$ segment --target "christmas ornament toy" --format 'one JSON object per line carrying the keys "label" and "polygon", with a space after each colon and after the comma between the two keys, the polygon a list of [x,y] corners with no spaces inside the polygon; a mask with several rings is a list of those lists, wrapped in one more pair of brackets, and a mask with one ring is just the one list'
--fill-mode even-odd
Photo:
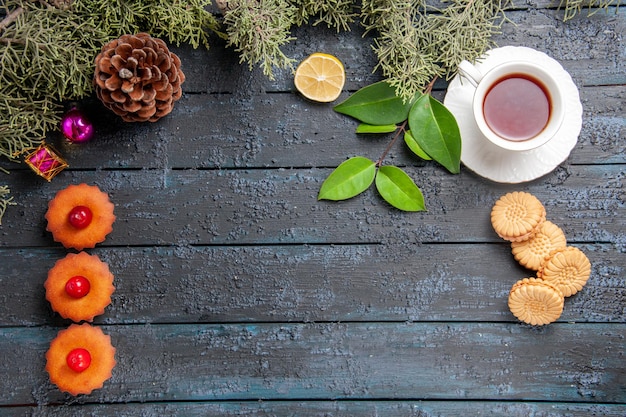
{"label": "christmas ornament toy", "polygon": [[67,140],[73,143],[80,143],[85,142],[91,139],[93,135],[94,129],[93,125],[83,112],[77,108],[71,108],[63,117],[60,124],[61,131]]}
{"label": "christmas ornament toy", "polygon": [[174,104],[182,95],[181,85],[185,80],[185,76],[180,68],[181,62],[178,56],[170,51],[164,41],[152,37],[146,33],[140,33],[136,35],[125,35],[104,45],[96,58],[94,80],[96,94],[105,106],[121,117],[124,121],[131,122],[156,121],[171,112]]}
{"label": "christmas ornament toy", "polygon": [[58,153],[58,152],[48,145],[44,143],[42,143],[35,149],[26,156],[24,160],[27,165],[38,175],[49,181],[69,165],[67,163]]}

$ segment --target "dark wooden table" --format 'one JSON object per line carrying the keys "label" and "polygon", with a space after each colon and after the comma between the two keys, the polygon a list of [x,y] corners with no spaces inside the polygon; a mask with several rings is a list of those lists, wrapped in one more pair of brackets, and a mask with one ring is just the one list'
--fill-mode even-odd
{"label": "dark wooden table", "polygon": [[[341,203],[317,202],[317,191],[332,169],[351,155],[379,158],[389,139],[357,137],[353,120],[333,112],[331,105],[312,104],[294,93],[291,73],[278,70],[275,82],[239,63],[237,53],[215,40],[210,51],[176,48],[187,76],[184,95],[170,116],[154,124],[124,124],[92,102],[86,108],[96,124],[97,136],[91,143],[73,147],[56,142],[72,166],[48,184],[25,167],[2,162],[12,173],[1,177],[11,187],[17,206],[9,207],[0,230],[0,416],[106,416],[270,416],[626,416],[626,201],[625,178],[626,7],[562,22],[563,12],[540,1],[508,13],[511,21],[495,39],[499,45],[527,46],[547,53],[568,69],[580,91],[585,116],[579,141],[568,159],[550,174],[526,184],[501,184],[486,180],[465,169],[453,176],[434,164],[417,160],[401,146],[394,146],[388,161],[405,167],[426,195],[427,213],[404,213],[390,208],[373,191]],[[60,392],[47,380],[44,355],[54,335],[69,324],[51,311],[42,286],[51,265],[67,253],[45,230],[44,215],[48,202],[59,189],[81,182],[99,185],[115,203],[118,219],[105,243],[90,251],[108,262],[116,280],[112,305],[94,323],[112,337],[118,363],[105,387],[87,396],[71,397]],[[490,207],[499,196],[513,190],[531,191],[546,205],[549,219],[563,228],[570,244],[584,250],[593,264],[591,279],[581,293],[567,299],[560,321],[540,328],[521,324],[508,312],[507,295],[513,282],[531,274],[513,261],[509,245],[496,236],[489,223]],[[335,54],[345,63],[348,77],[344,97],[379,78],[368,38],[357,28],[348,34],[308,27],[294,31],[298,39],[286,48],[287,54],[299,60],[316,50]],[[433,95],[443,100],[446,85],[440,84]]]}

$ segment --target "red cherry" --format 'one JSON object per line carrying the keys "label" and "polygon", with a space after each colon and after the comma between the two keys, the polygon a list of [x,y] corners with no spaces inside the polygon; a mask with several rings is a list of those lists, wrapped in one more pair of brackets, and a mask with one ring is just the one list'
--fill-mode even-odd
{"label": "red cherry", "polygon": [[82,372],[88,368],[91,363],[91,356],[88,350],[81,348],[76,348],[68,353],[66,360],[69,368],[76,372]]}
{"label": "red cherry", "polygon": [[74,276],[67,281],[65,286],[65,290],[68,295],[74,298],[81,298],[85,296],[89,293],[90,289],[90,282],[86,277],[82,276]]}
{"label": "red cherry", "polygon": [[92,212],[90,208],[85,206],[75,206],[70,212],[68,218],[71,225],[75,228],[79,229],[83,229],[87,227],[91,223],[93,216]]}

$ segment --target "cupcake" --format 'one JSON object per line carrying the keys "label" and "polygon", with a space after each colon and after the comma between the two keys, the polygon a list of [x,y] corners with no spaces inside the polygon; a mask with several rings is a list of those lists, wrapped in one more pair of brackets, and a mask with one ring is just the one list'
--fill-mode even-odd
{"label": "cupcake", "polygon": [[116,363],[115,358],[115,349],[111,343],[110,336],[104,334],[101,329],[85,323],[81,325],[73,324],[68,328],[60,331],[57,336],[51,343],[46,355],[46,370],[49,374],[51,382],[55,384],[61,390],[75,396],[79,394],[89,394],[95,389],[101,388],[106,380],[112,376],[112,370]]}
{"label": "cupcake", "polygon": [[48,277],[44,284],[46,291],[46,298],[50,303],[53,310],[59,313],[62,317],[76,322],[85,321],[92,321],[95,316],[103,313],[105,309],[111,302],[111,296],[114,290],[113,282],[114,276],[109,270],[108,265],[100,260],[96,255],[90,255],[84,252],[76,254],[71,253],[62,259],[58,260],[48,273]]}
{"label": "cupcake", "polygon": [[55,197],[49,202],[47,211],[45,216],[47,220],[47,230],[51,232],[54,240],[61,243],[64,247],[77,249],[92,248],[98,243],[102,242],[112,230],[112,225],[115,220],[114,205],[110,201],[108,195],[100,190],[97,186],[91,186],[84,184],[71,185],[57,193]]}
{"label": "cupcake", "polygon": [[553,251],[542,263],[538,271],[538,277],[551,284],[559,288],[566,298],[573,295],[582,289],[589,277],[591,272],[591,265],[589,260],[585,254],[579,249],[574,247],[565,247]]}
{"label": "cupcake", "polygon": [[549,256],[552,251],[566,246],[566,238],[561,228],[549,221],[544,221],[539,228],[533,237],[524,241],[511,243],[512,251],[514,258],[523,266],[532,270],[538,270],[545,258]]}
{"label": "cupcake", "polygon": [[543,205],[536,197],[529,193],[525,192],[512,192],[502,196],[494,205],[491,212],[491,223],[496,233],[503,239],[513,242],[523,241],[528,239],[536,233],[539,227],[546,220],[546,211]]}
{"label": "cupcake", "polygon": [[564,305],[564,298],[563,293],[555,286],[538,278],[525,278],[516,282],[510,290],[508,301],[508,305],[513,315],[523,322],[533,325],[544,325],[555,321],[561,316]]}

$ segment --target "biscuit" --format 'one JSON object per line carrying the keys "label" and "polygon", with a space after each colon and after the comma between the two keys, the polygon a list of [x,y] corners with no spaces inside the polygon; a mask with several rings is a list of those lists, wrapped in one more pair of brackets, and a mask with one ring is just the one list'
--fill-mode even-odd
{"label": "biscuit", "polygon": [[532,237],[524,241],[511,243],[512,251],[514,257],[522,266],[535,271],[539,269],[542,263],[550,254],[554,250],[564,248],[567,244],[565,236],[561,228],[551,222],[546,220],[540,226],[536,234]]}
{"label": "biscuit", "polygon": [[546,211],[543,205],[536,197],[529,193],[525,192],[512,192],[504,195],[497,200],[492,209],[491,214],[491,223],[496,233],[502,238],[509,241],[514,242],[527,240],[535,234],[538,228],[546,220]]}
{"label": "biscuit", "polygon": [[591,272],[591,265],[589,259],[580,249],[570,246],[552,251],[550,256],[543,261],[538,271],[538,277],[554,285],[560,289],[566,298],[581,290],[588,280]]}
{"label": "biscuit", "polygon": [[516,282],[512,287],[509,294],[508,305],[513,315],[523,322],[533,325],[544,325],[555,321],[561,316],[564,305],[564,297],[561,291],[556,287],[540,279],[534,278],[525,278]]}

